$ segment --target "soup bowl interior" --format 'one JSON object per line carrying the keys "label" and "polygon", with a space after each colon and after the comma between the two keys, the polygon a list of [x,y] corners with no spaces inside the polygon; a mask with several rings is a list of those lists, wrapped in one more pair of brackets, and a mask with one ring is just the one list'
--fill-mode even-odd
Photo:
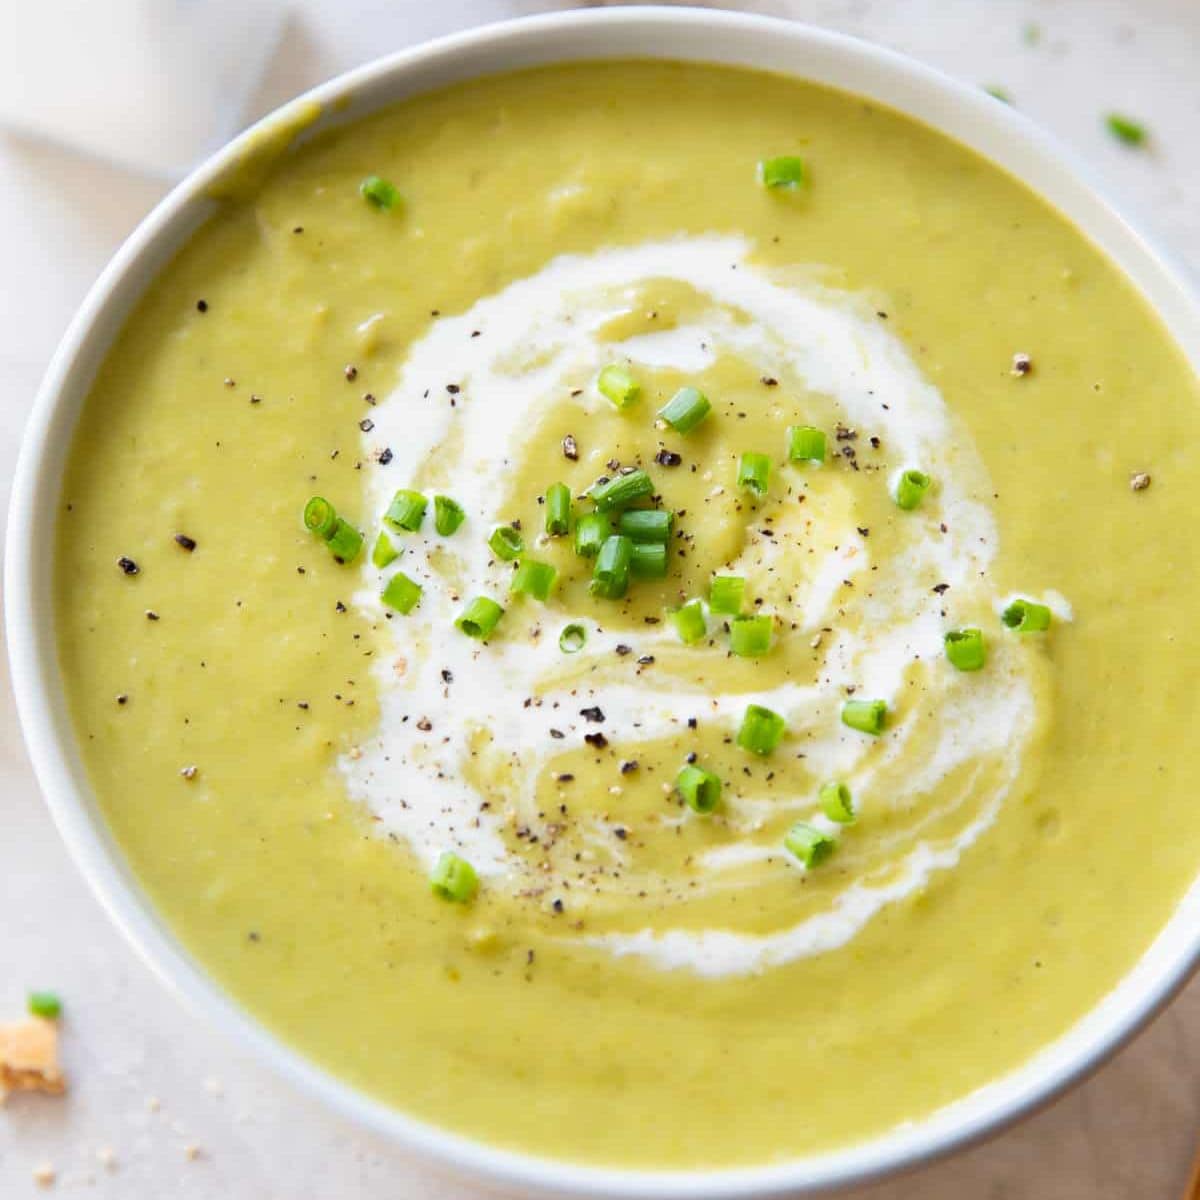
{"label": "soup bowl interior", "polygon": [[1186,979],[1200,955],[1200,889],[1194,885],[1151,947],[1118,987],[1070,1031],[1016,1071],[926,1119],[870,1141],[792,1162],[728,1170],[662,1173],[574,1165],[503,1151],[423,1124],[354,1090],[308,1062],[237,1006],[185,951],[145,898],[100,815],[75,744],[56,659],[51,559],[57,503],[71,434],[99,363],[146,286],[214,209],[213,190],[253,144],[305,125],[301,140],[417,94],[492,73],[574,60],[637,57],[722,63],[787,74],[869,97],[944,132],[1029,184],[1110,256],[1140,290],[1194,366],[1200,369],[1200,307],[1183,273],[1124,219],[1082,165],[1019,114],[984,94],[892,53],[842,36],[771,19],[699,10],[646,8],[566,13],[483,28],[393,55],[326,84],[269,118],[197,170],[148,216],[92,288],[48,371],[26,433],[12,494],[5,565],[7,634],[19,713],[36,775],[71,852],[112,917],[164,980],[206,1020],[245,1042],[271,1067],[353,1119],[415,1151],[486,1180],[554,1194],[698,1198],[820,1191],[908,1167],[994,1131],[1050,1098],[1098,1064],[1157,1011]]}

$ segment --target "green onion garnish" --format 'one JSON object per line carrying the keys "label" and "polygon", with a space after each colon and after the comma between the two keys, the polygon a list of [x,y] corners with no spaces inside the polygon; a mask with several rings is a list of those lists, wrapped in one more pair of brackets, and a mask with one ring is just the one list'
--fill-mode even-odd
{"label": "green onion garnish", "polygon": [[400,556],[403,548],[398,548],[382,530],[378,535],[372,551],[372,564],[381,569],[386,567]]}
{"label": "green onion garnish", "polygon": [[597,511],[602,512],[617,511],[627,507],[635,501],[654,492],[653,482],[643,469],[639,468],[627,474],[619,475],[602,484],[595,485],[589,493]]}
{"label": "green onion garnish", "polygon": [[579,652],[585,644],[587,636],[585,627],[577,623],[571,623],[564,627],[560,634],[559,643],[560,649],[563,653],[572,654]]}
{"label": "green onion garnish", "polygon": [[478,875],[469,862],[451,851],[447,851],[440,856],[431,877],[431,886],[434,894],[445,900],[460,903],[467,903],[473,898],[478,888]]}
{"label": "green onion garnish", "polygon": [[676,788],[689,808],[698,813],[705,814],[712,812],[719,802],[721,793],[721,781],[712,771],[688,763],[681,769],[676,779]]}
{"label": "green onion garnish", "polygon": [[547,490],[545,498],[545,532],[553,537],[569,533],[571,516],[571,493],[566,484],[558,482],[551,485]]}
{"label": "green onion garnish", "polygon": [[46,991],[36,991],[28,994],[27,1001],[27,1008],[31,1015],[51,1020],[56,1019],[62,1014],[62,1004],[58,994]]}
{"label": "green onion garnish", "polygon": [[881,734],[886,724],[888,710],[886,702],[882,700],[847,700],[841,709],[841,720],[843,724],[856,730],[877,736]]}
{"label": "green onion garnish", "polygon": [[826,460],[827,442],[825,432],[812,426],[789,426],[787,431],[788,437],[788,459],[793,462],[800,462],[804,461],[822,463]]}
{"label": "green onion garnish", "polygon": [[757,498],[765,497],[768,488],[770,469],[770,458],[765,454],[749,452],[741,456],[737,473],[737,484],[739,488],[749,492]]}
{"label": "green onion garnish", "polygon": [[786,728],[786,722],[782,716],[763,706],[751,703],[746,710],[736,740],[738,746],[760,756],[766,756],[773,752],[781,740]]}
{"label": "green onion garnish", "polygon": [[712,613],[724,615],[738,615],[742,608],[746,582],[743,576],[719,575],[713,578],[710,587],[709,607]]}
{"label": "green onion garnish", "polygon": [[711,404],[707,397],[696,388],[688,386],[679,389],[668,403],[658,412],[658,416],[679,434],[687,434],[705,419],[711,410]]}
{"label": "green onion garnish", "polygon": [[834,840],[808,824],[801,822],[793,826],[784,838],[785,849],[798,859],[806,868],[812,868],[823,862],[832,854],[836,844]]}
{"label": "green onion garnish", "polygon": [[420,529],[426,511],[427,503],[426,499],[420,492],[404,489],[396,492],[390,505],[383,518],[385,522],[402,531],[414,532]]}
{"label": "green onion garnish", "polygon": [[341,517],[338,516],[333,533],[326,541],[335,560],[342,564],[350,564],[356,559],[362,548],[364,539],[361,533]]}
{"label": "green onion garnish", "polygon": [[518,565],[510,585],[510,592],[519,595],[529,595],[542,602],[548,598],[558,572],[553,565],[530,559],[523,559]]}
{"label": "green onion garnish", "polygon": [[466,515],[460,504],[451,498],[437,494],[434,498],[435,520],[435,529],[438,534],[444,537],[451,536],[464,522]]}
{"label": "green onion garnish", "polygon": [[596,382],[598,390],[619,409],[625,409],[636,401],[641,391],[641,387],[625,367],[616,364],[604,367],[599,374]]}
{"label": "green onion garnish", "polygon": [[494,629],[504,613],[503,607],[489,597],[479,596],[471,601],[455,622],[456,627],[467,636],[477,640],[485,640]]}
{"label": "green onion garnish", "polygon": [[991,84],[984,87],[985,92],[994,98],[1006,104],[1013,104],[1011,93],[1001,85]]}
{"label": "green onion garnish", "polygon": [[735,616],[730,624],[730,647],[733,653],[742,657],[761,657],[770,650],[774,622],[770,615],[755,615],[753,616]]}
{"label": "green onion garnish", "polygon": [[671,534],[674,516],[673,512],[667,510],[651,509],[627,509],[619,515],[617,527],[618,532],[636,542],[667,542]]}
{"label": "green onion garnish", "polygon": [[327,542],[331,553],[337,562],[347,565],[356,559],[363,545],[363,535],[344,519],[338,516],[332,504],[321,497],[312,497],[306,504],[303,515],[305,527]]}
{"label": "green onion garnish", "polygon": [[693,599],[672,612],[671,617],[681,641],[689,645],[694,644],[704,638],[707,632],[707,624],[702,605],[698,599]]}
{"label": "green onion garnish", "polygon": [[758,164],[758,173],[760,181],[766,188],[779,188],[796,189],[805,182],[805,169],[803,160],[797,156],[778,156],[762,160]]}
{"label": "green onion garnish", "polygon": [[589,588],[592,595],[606,599],[619,599],[626,594],[631,567],[632,543],[629,538],[611,534],[603,543],[598,553]]}
{"label": "green onion garnish", "polygon": [[641,542],[633,542],[631,553],[631,573],[637,578],[665,578],[667,571],[667,548],[663,543]]}
{"label": "green onion garnish", "polygon": [[910,511],[918,507],[931,485],[931,479],[927,474],[915,469],[908,469],[903,472],[898,481],[894,496],[895,502],[900,509]]}
{"label": "green onion garnish", "polygon": [[844,782],[830,781],[822,785],[819,791],[819,799],[824,815],[831,820],[840,824],[849,824],[855,820],[855,810],[850,790]]}
{"label": "green onion garnish", "polygon": [[394,185],[379,176],[371,175],[362,181],[359,189],[361,194],[368,203],[379,210],[391,210],[400,200],[400,193]]}
{"label": "green onion garnish", "polygon": [[398,572],[390,578],[381,595],[382,601],[389,607],[402,614],[406,615],[412,611],[419,602],[422,594],[422,587],[402,572]]}
{"label": "green onion garnish", "polygon": [[337,514],[333,505],[322,497],[314,496],[305,505],[303,516],[304,526],[311,532],[327,540],[333,535],[337,520]]}
{"label": "green onion garnish", "polygon": [[948,631],[944,636],[944,644],[946,656],[952,665],[962,671],[977,671],[985,665],[986,655],[985,641],[981,630],[977,628],[965,628],[957,631]]}
{"label": "green onion garnish", "polygon": [[493,529],[488,540],[488,545],[497,558],[507,561],[512,561],[518,558],[524,551],[524,543],[519,531],[509,525],[500,525]]}
{"label": "green onion garnish", "polygon": [[1113,136],[1128,145],[1139,146],[1145,142],[1148,136],[1148,130],[1144,125],[1135,120],[1117,113],[1109,113],[1104,118],[1106,127]]}
{"label": "green onion garnish", "polygon": [[1014,601],[1005,608],[1001,617],[1003,624],[1009,629],[1019,633],[1042,632],[1049,628],[1051,621],[1051,610],[1046,606],[1027,599],[1019,599]]}
{"label": "green onion garnish", "polygon": [[612,533],[611,519],[601,513],[586,513],[577,518],[575,530],[575,552],[580,556],[589,558],[597,556],[603,543]]}

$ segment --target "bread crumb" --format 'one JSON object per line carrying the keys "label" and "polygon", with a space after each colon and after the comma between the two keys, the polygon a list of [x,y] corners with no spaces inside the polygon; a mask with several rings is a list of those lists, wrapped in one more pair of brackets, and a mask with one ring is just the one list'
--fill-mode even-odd
{"label": "bread crumb", "polygon": [[11,1091],[36,1091],[51,1095],[60,1095],[66,1091],[66,1082],[58,1064],[58,1030],[55,1022],[39,1017],[29,1017],[16,1022],[0,1025],[0,1104]]}
{"label": "bread crumb", "polygon": [[32,1174],[33,1180],[39,1187],[46,1188],[53,1186],[57,1177],[57,1170],[50,1164],[43,1163],[34,1168]]}
{"label": "bread crumb", "polygon": [[1133,491],[1139,491],[1144,490],[1150,486],[1151,482],[1151,477],[1148,473],[1142,472],[1138,472],[1131,475],[1130,482],[1130,486]]}
{"label": "bread crumb", "polygon": [[202,1151],[200,1147],[193,1143],[189,1143],[184,1148],[184,1152],[185,1158],[189,1161],[195,1161],[202,1157]]}
{"label": "bread crumb", "polygon": [[114,1171],[117,1165],[117,1161],[115,1153],[111,1147],[105,1146],[99,1149],[96,1155],[97,1159],[107,1170]]}

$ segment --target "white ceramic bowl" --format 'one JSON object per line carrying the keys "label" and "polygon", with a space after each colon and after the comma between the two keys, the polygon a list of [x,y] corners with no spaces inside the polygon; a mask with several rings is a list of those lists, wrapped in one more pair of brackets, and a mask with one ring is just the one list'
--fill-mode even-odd
{"label": "white ceramic bowl", "polygon": [[[817,1191],[894,1172],[968,1143],[1028,1112],[1095,1067],[1160,1008],[1189,975],[1200,956],[1200,888],[1195,885],[1148,952],[1114,992],[1058,1041],[1018,1070],[930,1117],[867,1142],[788,1163],[734,1170],[660,1173],[584,1167],[502,1151],[423,1124],[354,1090],[304,1059],[235,1005],[184,951],[141,892],[99,814],[74,743],[56,662],[50,552],[62,473],[71,435],[94,372],[135,301],[156,273],[212,209],[205,187],[241,149],[237,140],[178,186],[138,228],[96,283],[66,334],[43,383],[25,437],[12,495],[5,568],[7,634],[19,711],[33,765],[64,839],[112,917],[165,980],[206,1020],[248,1043],[267,1064],[343,1113],[411,1149],[482,1178],[542,1193],[688,1200]],[[347,122],[404,97],[485,74],[546,63],[613,57],[653,57],[737,64],[799,76],[870,97],[943,131],[1029,183],[1099,245],[1138,286],[1196,367],[1200,369],[1200,303],[1184,276],[1116,211],[1080,163],[1021,115],[974,89],[888,51],[844,37],[783,21],[696,9],[626,8],[565,13],[483,28],[411,49],[349,73],[301,98],[323,106],[315,131]]]}

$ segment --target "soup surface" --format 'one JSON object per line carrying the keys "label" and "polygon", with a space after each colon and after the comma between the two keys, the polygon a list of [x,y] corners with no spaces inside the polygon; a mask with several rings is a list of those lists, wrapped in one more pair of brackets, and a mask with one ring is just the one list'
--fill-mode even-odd
{"label": "soup surface", "polygon": [[[341,1077],[418,1117],[509,1147],[592,1162],[681,1167],[777,1161],[872,1135],[946,1105],[1011,1069],[1067,1029],[1132,967],[1197,871],[1200,820],[1186,763],[1200,732],[1193,678],[1200,593],[1193,532],[1200,424],[1194,374],[1137,294],[1076,230],[1014,180],[931,130],[851,96],[763,74],[677,64],[611,63],[542,70],[455,87],[310,140],[243,175],[134,311],[93,385],[64,480],[56,559],[61,665],[83,755],[116,841],[179,937],[230,993],[288,1041]],[[300,520],[309,498],[325,498],[345,523],[329,545]]]}

